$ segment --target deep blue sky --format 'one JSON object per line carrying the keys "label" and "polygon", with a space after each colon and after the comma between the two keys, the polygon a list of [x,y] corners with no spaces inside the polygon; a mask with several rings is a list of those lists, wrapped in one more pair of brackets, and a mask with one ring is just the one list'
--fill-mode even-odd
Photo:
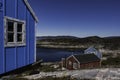
{"label": "deep blue sky", "polygon": [[39,23],[37,25],[37,36],[50,36],[67,35],[76,36],[80,37],[93,36],[99,36],[103,37],[110,36],[120,36],[120,0],[28,0],[30,4],[35,12],[39,19]]}

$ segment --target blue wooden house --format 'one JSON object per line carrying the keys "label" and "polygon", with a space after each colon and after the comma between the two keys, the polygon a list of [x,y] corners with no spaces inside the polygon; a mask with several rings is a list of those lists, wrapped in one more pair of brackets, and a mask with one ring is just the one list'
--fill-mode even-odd
{"label": "blue wooden house", "polygon": [[98,50],[96,49],[92,46],[90,47],[84,51],[84,54],[94,54],[100,59],[102,59],[102,53]]}
{"label": "blue wooden house", "polygon": [[16,69],[34,63],[36,60],[36,48],[35,31],[35,23],[38,22],[38,19],[35,14],[28,2],[27,0],[0,0],[0,74],[2,74]]}

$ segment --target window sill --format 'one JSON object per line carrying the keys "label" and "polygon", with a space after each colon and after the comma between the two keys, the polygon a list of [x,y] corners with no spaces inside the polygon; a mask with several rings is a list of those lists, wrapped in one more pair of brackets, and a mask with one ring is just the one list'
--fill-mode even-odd
{"label": "window sill", "polygon": [[5,45],[5,47],[23,47],[27,45],[25,44],[9,44]]}

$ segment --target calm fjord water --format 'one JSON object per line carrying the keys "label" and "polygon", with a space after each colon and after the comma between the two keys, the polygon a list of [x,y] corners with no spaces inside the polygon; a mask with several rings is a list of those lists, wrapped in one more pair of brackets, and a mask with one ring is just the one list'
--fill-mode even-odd
{"label": "calm fjord water", "polygon": [[62,49],[48,48],[37,48],[37,60],[38,60],[42,59],[44,63],[45,62],[54,62],[62,60],[60,59],[66,57],[67,57],[73,54],[83,54],[83,51],[81,50],[67,51],[69,50]]}

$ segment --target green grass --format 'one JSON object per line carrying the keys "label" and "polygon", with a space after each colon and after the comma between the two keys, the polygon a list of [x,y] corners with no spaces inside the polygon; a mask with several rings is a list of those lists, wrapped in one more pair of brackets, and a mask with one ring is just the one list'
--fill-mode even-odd
{"label": "green grass", "polygon": [[45,65],[43,66],[42,66],[38,68],[40,71],[47,72],[52,72],[58,70],[52,67],[50,66],[52,65]]}
{"label": "green grass", "polygon": [[110,57],[106,60],[103,60],[102,62],[102,66],[108,66],[112,67],[112,66],[116,67],[120,66],[120,56],[114,58]]}

